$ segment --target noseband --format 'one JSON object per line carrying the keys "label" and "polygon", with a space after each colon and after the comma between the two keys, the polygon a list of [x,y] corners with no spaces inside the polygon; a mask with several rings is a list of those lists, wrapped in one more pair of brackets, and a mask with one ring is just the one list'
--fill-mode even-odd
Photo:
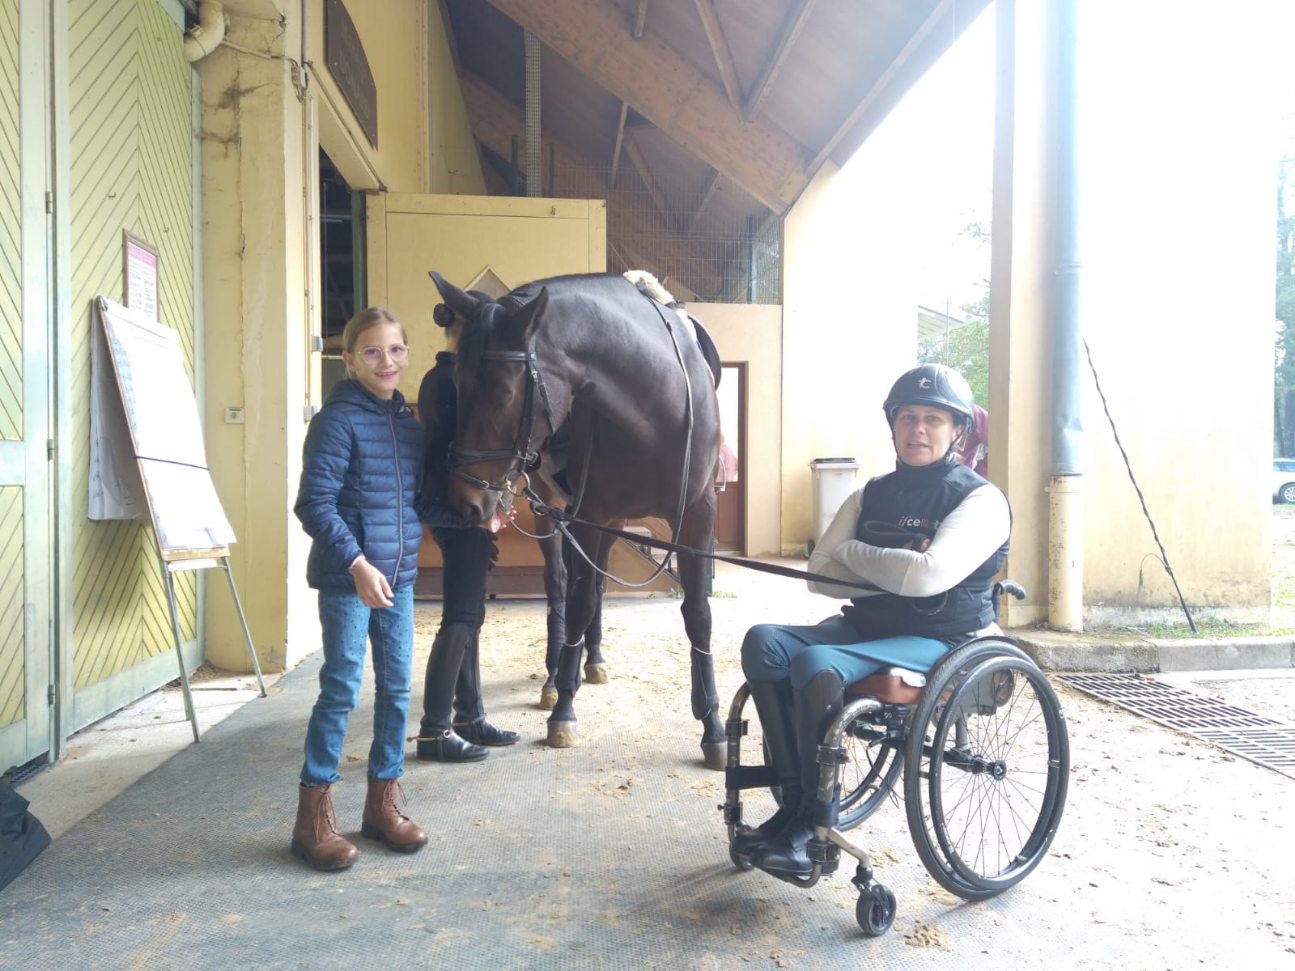
{"label": "noseband", "polygon": [[[483,491],[503,494],[512,492],[511,483],[538,461],[538,451],[532,447],[537,389],[545,412],[545,420],[552,426],[551,410],[546,389],[541,378],[533,348],[517,351],[495,350],[484,351],[481,356],[482,362],[516,362],[524,365],[526,372],[526,391],[517,434],[512,448],[492,449],[472,449],[460,447],[456,441],[450,448],[451,473]],[[465,472],[462,466],[510,458],[512,463],[502,477],[494,483]]]}

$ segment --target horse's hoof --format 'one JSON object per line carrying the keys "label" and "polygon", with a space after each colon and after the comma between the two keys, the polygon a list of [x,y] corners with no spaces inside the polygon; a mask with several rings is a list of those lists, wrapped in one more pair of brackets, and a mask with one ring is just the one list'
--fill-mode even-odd
{"label": "horse's hoof", "polygon": [[702,742],[702,749],[705,767],[712,770],[721,771],[725,770],[727,762],[727,742]]}
{"label": "horse's hoof", "polygon": [[553,710],[556,706],[558,699],[558,692],[556,687],[548,686],[544,686],[541,691],[540,699],[539,703],[541,708],[547,710]]}
{"label": "horse's hoof", "polygon": [[565,748],[574,747],[578,742],[577,721],[549,721],[547,728],[547,744],[553,748]]}
{"label": "horse's hoof", "polygon": [[596,662],[584,664],[584,679],[586,683],[595,684],[606,684],[608,681],[608,674],[606,662]]}

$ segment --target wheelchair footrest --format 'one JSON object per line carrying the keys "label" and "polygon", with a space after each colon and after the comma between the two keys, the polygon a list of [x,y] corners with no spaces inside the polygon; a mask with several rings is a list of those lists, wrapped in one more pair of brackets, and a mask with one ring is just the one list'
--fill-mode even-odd
{"label": "wheelchair footrest", "polygon": [[732,789],[767,788],[777,784],[776,775],[772,767],[761,765],[759,766],[730,766],[725,768],[725,788]]}
{"label": "wheelchair footrest", "polygon": [[835,872],[839,865],[840,855],[840,848],[831,842],[810,839],[807,844],[807,855],[811,861],[820,865],[822,874],[826,875]]}

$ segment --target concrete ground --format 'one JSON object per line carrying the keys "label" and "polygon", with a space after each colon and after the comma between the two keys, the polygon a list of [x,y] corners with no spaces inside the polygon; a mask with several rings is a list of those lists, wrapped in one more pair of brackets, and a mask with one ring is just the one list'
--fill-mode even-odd
{"label": "concrete ground", "polygon": [[[910,843],[901,806],[888,806],[854,832],[899,900],[895,926],[884,938],[863,939],[854,922],[854,895],[845,870],[806,892],[729,864],[719,812],[723,778],[699,765],[696,727],[687,710],[687,650],[675,599],[619,599],[608,602],[606,643],[613,681],[580,692],[581,748],[554,752],[542,743],[545,714],[536,704],[544,628],[542,604],[518,600],[491,604],[482,645],[491,717],[524,733],[523,742],[475,766],[408,765],[409,813],[432,833],[432,844],[413,857],[395,857],[360,839],[363,857],[351,872],[321,876],[287,854],[301,739],[314,691],[317,657],[270,683],[270,698],[258,699],[251,677],[200,678],[194,687],[204,739],[193,746],[178,689],[165,689],[74,736],[66,759],[18,786],[56,840],[0,897],[0,964],[34,968],[392,967],[838,968],[877,965],[965,968],[968,961],[1025,968],[1179,968],[1236,962],[1244,951],[1252,967],[1295,966],[1294,780],[1058,684],[1072,739],[1071,789],[1065,818],[1049,857],[1023,884],[984,904],[966,904],[942,891],[924,872]],[[759,619],[812,623],[833,609],[791,581],[719,567],[713,600],[717,680],[725,706],[741,680],[735,649],[745,627]],[[1266,643],[1224,646],[1244,668],[1174,672],[1163,679],[1280,720],[1295,721],[1295,667]],[[370,709],[354,715],[338,798],[344,832],[357,830]],[[438,619],[437,604],[419,606],[416,649],[424,658]],[[1093,644],[1065,655],[1073,671],[1080,656],[1102,657]]]}

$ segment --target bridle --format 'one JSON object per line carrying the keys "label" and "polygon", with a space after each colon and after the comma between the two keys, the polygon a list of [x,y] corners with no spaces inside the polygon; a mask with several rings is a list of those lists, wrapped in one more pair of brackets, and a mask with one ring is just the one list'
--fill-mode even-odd
{"label": "bridle", "polygon": [[[450,448],[450,463],[451,473],[483,491],[498,494],[506,509],[508,504],[504,496],[517,495],[512,486],[519,477],[526,480],[524,488],[529,488],[529,478],[526,471],[538,462],[538,452],[533,446],[537,391],[544,411],[544,419],[552,430],[552,411],[548,394],[539,371],[533,347],[522,350],[485,350],[480,358],[483,363],[522,363],[526,372],[526,389],[518,430],[511,448],[489,449],[471,449],[460,447],[455,441]],[[473,475],[464,470],[463,466],[502,459],[511,459],[510,466],[495,483]]]}

